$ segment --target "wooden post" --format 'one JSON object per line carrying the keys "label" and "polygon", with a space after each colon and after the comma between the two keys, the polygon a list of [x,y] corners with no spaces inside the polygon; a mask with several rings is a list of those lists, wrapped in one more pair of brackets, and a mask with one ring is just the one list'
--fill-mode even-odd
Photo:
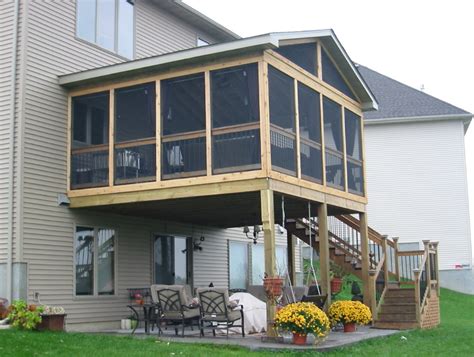
{"label": "wooden post", "polygon": [[372,269],[368,271],[368,278],[367,280],[368,284],[367,289],[369,292],[366,299],[366,295],[364,292],[364,303],[371,308],[372,316],[374,322],[377,318],[377,311],[376,290],[376,270]]}
{"label": "wooden post", "polygon": [[428,297],[432,296],[431,295],[431,272],[430,253],[430,240],[422,240],[424,246],[426,258],[426,280],[428,292]]}
{"label": "wooden post", "polygon": [[398,283],[400,283],[400,275],[399,266],[398,247],[398,243],[399,237],[393,237],[392,239],[394,243],[394,251],[395,269],[395,273]]}
{"label": "wooden post", "polygon": [[383,235],[382,238],[382,250],[384,258],[383,268],[384,270],[384,288],[387,288],[388,286],[389,279],[388,262],[388,256],[387,241],[388,237],[387,235]]}
{"label": "wooden post", "polygon": [[420,313],[421,315],[420,306],[420,279],[420,270],[418,269],[414,269],[413,271],[414,275],[415,291],[415,299],[416,319],[419,324],[421,322],[421,318]]}
{"label": "wooden post", "polygon": [[437,288],[437,293],[439,298],[440,294],[440,280],[439,271],[438,252],[438,246],[439,242],[435,241],[437,242],[432,242],[433,247],[435,251],[435,257],[434,261],[436,274]]}
{"label": "wooden post", "polygon": [[369,249],[369,239],[367,213],[359,213],[360,227],[360,232],[362,261],[362,265],[361,269],[363,284],[363,294],[364,304],[370,307],[370,302],[372,298],[369,285],[370,284],[369,275],[370,264]]}
{"label": "wooden post", "polygon": [[[264,247],[265,273],[270,277],[274,277],[276,274],[276,259],[275,236],[274,202],[273,190],[266,189],[260,191],[261,199],[261,214],[264,236]],[[269,299],[266,304],[267,318],[267,336],[272,337],[276,337],[276,333],[273,325],[276,312],[275,300]]]}
{"label": "wooden post", "polygon": [[330,265],[329,242],[328,228],[327,215],[327,203],[321,203],[318,207],[317,214],[318,212],[319,239],[319,247],[321,279],[321,283],[322,289],[323,294],[327,294],[327,300],[328,307],[331,303],[330,275]]}
{"label": "wooden post", "polygon": [[291,231],[287,229],[287,245],[288,263],[287,261],[288,267],[288,273],[291,284],[294,286],[296,281],[295,267],[295,263],[294,254],[295,246],[294,242],[295,242],[292,231]]}

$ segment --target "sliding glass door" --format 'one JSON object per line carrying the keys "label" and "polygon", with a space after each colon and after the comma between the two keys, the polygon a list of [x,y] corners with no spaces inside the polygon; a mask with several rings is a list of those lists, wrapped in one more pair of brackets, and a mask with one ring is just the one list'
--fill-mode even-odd
{"label": "sliding glass door", "polygon": [[156,284],[177,285],[192,285],[192,243],[191,238],[186,237],[159,235],[154,236],[154,280]]}

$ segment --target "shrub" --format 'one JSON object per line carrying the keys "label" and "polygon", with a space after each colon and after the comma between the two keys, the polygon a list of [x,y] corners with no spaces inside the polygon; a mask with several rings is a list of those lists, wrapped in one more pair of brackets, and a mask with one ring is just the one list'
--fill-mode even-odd
{"label": "shrub", "polygon": [[31,330],[35,328],[41,321],[41,313],[43,312],[43,308],[35,305],[29,305],[23,300],[15,300],[9,308],[9,313],[8,317],[12,326],[20,329],[27,330]]}

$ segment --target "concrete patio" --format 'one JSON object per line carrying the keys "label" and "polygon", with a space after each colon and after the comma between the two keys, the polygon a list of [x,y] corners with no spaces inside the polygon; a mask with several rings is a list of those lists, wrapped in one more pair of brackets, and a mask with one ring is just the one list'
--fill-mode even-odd
{"label": "concrete patio", "polygon": [[[397,330],[390,330],[374,329],[368,326],[358,326],[357,331],[352,333],[345,333],[341,331],[332,331],[325,340],[316,344],[312,335],[308,335],[308,341],[306,346],[299,346],[291,344],[291,333],[284,337],[281,343],[265,341],[265,333],[248,334],[244,339],[240,334],[232,333],[227,339],[225,334],[218,334],[214,337],[210,330],[205,330],[205,336],[200,338],[198,330],[185,329],[185,337],[176,336],[173,329],[164,330],[159,339],[165,342],[223,344],[240,346],[252,350],[280,350],[284,349],[301,350],[309,350],[326,351],[360,342],[365,340],[392,335],[401,332]],[[156,329],[147,335],[142,327],[135,331],[134,337],[141,338],[158,337],[158,333]],[[125,335],[130,335],[131,330],[111,330],[103,332],[110,334]]]}

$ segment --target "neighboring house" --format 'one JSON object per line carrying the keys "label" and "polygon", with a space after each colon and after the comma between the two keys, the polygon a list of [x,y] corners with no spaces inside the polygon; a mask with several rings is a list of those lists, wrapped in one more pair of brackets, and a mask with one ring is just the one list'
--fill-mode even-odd
{"label": "neighboring house", "polygon": [[420,249],[423,239],[439,241],[439,251],[440,277],[442,286],[461,291],[474,293],[474,282],[472,276],[471,236],[469,215],[468,192],[464,138],[473,115],[452,105],[383,75],[363,66],[357,67],[373,92],[379,104],[379,111],[367,112],[364,116],[366,153],[367,157],[367,183],[369,198],[368,208],[370,225],[378,231],[391,237],[399,236],[401,249]]}
{"label": "neighboring house", "polygon": [[[159,283],[187,283],[195,287],[209,285],[239,288],[259,282],[264,271],[273,276],[287,254],[291,260],[290,274],[299,273],[299,246],[275,229],[275,222],[318,215],[318,224],[327,226],[327,215],[358,214],[362,223],[358,245],[364,280],[369,279],[368,236],[366,228],[362,112],[377,108],[375,99],[332,31],[328,30],[264,35],[243,39],[179,1],[147,1],[141,0],[40,2],[20,0],[0,3],[0,219],[0,295],[66,307],[69,329],[99,328],[114,325],[127,313],[128,289]],[[320,229],[322,287],[329,293],[329,247],[327,230]],[[263,231],[254,246],[239,227],[263,225]]]}

